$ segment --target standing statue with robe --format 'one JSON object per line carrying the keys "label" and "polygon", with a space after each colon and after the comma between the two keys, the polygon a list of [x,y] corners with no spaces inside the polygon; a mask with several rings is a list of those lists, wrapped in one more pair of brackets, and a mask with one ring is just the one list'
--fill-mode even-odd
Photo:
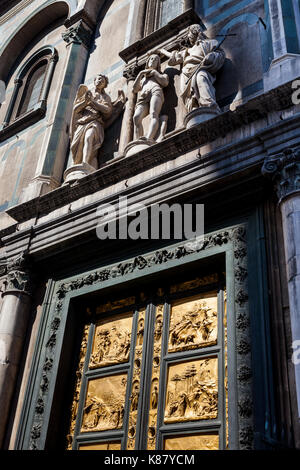
{"label": "standing statue with robe", "polygon": [[225,60],[225,53],[219,46],[218,40],[212,39],[207,39],[199,24],[194,24],[188,28],[188,39],[189,45],[182,50],[170,52],[160,48],[157,52],[164,55],[169,58],[168,64],[171,66],[182,64],[181,83],[181,96],[188,113],[198,108],[204,107],[213,109],[217,112],[221,112],[216,101],[216,95],[214,85],[216,79],[215,74],[223,67]]}
{"label": "standing statue with robe", "polygon": [[112,102],[110,96],[104,91],[108,84],[108,78],[102,74],[98,74],[94,80],[94,87],[91,91],[86,85],[80,85],[74,103],[70,129],[71,151],[74,165],[83,164],[88,164],[96,170],[98,168],[97,155],[99,149],[102,145],[104,140],[105,129],[109,127],[118,116],[123,108],[125,101],[125,97],[123,92],[119,91],[118,97],[116,101]]}

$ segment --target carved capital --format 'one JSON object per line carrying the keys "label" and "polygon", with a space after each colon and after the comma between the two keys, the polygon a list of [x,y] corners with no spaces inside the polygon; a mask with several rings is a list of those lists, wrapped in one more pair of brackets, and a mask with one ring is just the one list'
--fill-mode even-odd
{"label": "carved capital", "polygon": [[72,26],[69,27],[66,32],[62,33],[62,37],[65,42],[69,45],[73,43],[74,44],[84,45],[87,48],[89,48],[91,40],[92,34],[91,30],[84,27],[83,22],[81,19],[76,25]]}
{"label": "carved capital", "polygon": [[33,285],[32,284],[32,276],[30,272],[30,268],[26,254],[22,253],[19,257],[7,261],[5,267],[6,273],[6,277],[3,283],[4,288],[1,295],[6,295],[13,291],[18,292],[29,295],[31,294]]}
{"label": "carved capital", "polygon": [[296,148],[289,148],[283,151],[282,153],[266,158],[262,169],[262,174],[272,179],[273,180],[279,201],[293,193],[300,190],[300,147]]}
{"label": "carved capital", "polygon": [[127,66],[124,70],[123,75],[127,80],[128,81],[133,80],[137,77],[138,73],[141,69],[141,67],[135,64],[136,65]]}

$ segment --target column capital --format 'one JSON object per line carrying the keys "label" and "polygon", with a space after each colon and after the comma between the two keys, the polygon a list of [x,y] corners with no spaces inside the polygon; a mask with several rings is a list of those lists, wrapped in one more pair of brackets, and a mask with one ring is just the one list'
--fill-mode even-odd
{"label": "column capital", "polygon": [[69,45],[73,43],[74,44],[84,45],[87,49],[89,49],[91,41],[92,36],[92,32],[89,28],[84,26],[84,21],[80,20],[77,24],[73,25],[70,26],[66,31],[62,33],[62,37],[65,42]]}
{"label": "column capital", "polygon": [[141,69],[141,67],[136,64],[133,64],[129,66],[126,66],[123,72],[123,76],[128,80],[126,81],[134,81],[136,78],[138,74],[138,73]]}
{"label": "column capital", "polygon": [[33,286],[32,279],[32,275],[30,271],[30,263],[27,254],[23,252],[17,257],[13,259],[8,260],[3,264],[1,264],[1,271],[2,275],[7,275],[3,283],[4,289],[1,296],[4,296],[14,292],[29,295],[31,295]]}
{"label": "column capital", "polygon": [[280,202],[285,198],[294,193],[300,191],[300,146],[295,148],[288,148],[278,154],[267,157],[264,162],[262,169],[262,174],[272,180],[274,184],[279,201]]}

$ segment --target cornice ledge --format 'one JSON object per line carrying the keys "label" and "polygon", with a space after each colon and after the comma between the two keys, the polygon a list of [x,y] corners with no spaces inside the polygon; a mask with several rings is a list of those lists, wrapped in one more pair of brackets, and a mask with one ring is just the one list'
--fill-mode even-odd
{"label": "cornice ledge", "polygon": [[226,135],[242,126],[266,117],[269,112],[285,109],[292,106],[291,97],[291,81],[264,94],[260,95],[240,106],[234,111],[227,111],[214,118],[189,129],[185,129],[146,149],[129,157],[121,157],[104,165],[98,170],[83,178],[72,185],[64,185],[40,197],[9,208],[6,213],[20,223],[34,218],[37,214],[44,215],[72,202],[118,182],[136,175],[146,170],[166,162]]}

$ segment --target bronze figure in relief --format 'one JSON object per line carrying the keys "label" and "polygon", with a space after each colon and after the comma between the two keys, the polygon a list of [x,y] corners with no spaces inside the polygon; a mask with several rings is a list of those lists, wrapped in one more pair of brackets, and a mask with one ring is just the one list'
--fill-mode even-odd
{"label": "bronze figure in relief", "polygon": [[123,423],[125,396],[127,380],[127,374],[121,374],[119,375],[102,377],[89,382],[86,400],[84,408],[83,422],[81,432],[93,431],[102,431],[112,429],[119,429],[122,427]]}
{"label": "bronze figure in relief", "polygon": [[128,316],[114,317],[104,323],[103,321],[99,322],[96,327],[93,351],[90,360],[89,368],[95,368],[126,362],[129,360],[130,347],[131,341],[132,315]]}
{"label": "bronze figure in relief", "polygon": [[171,315],[169,341],[169,352],[172,352],[189,349],[194,349],[199,347],[208,346],[215,344],[217,340],[217,297],[213,296],[202,300],[187,300],[173,305],[171,311]]}
{"label": "bronze figure in relief", "polygon": [[191,362],[187,362],[170,366],[169,370],[166,397],[165,416],[165,423],[204,419],[213,419],[217,417],[218,407],[218,386],[217,363],[217,358],[210,358]]}

